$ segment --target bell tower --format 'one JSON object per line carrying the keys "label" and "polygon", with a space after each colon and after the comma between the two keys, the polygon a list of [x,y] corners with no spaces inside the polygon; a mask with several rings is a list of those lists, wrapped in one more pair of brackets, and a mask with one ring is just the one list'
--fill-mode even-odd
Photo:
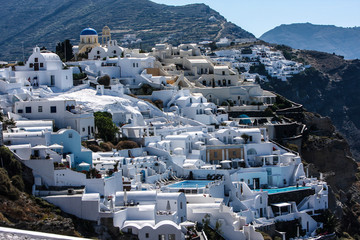
{"label": "bell tower", "polygon": [[107,45],[110,40],[111,40],[111,36],[110,29],[108,26],[105,26],[102,30],[102,45]]}

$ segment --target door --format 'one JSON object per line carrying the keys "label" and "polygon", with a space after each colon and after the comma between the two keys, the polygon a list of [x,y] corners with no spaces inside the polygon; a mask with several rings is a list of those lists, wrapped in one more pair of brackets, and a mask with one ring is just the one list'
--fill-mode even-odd
{"label": "door", "polygon": [[51,75],[51,81],[50,85],[53,86],[55,86],[55,76],[53,75]]}
{"label": "door", "polygon": [[38,71],[39,69],[39,63],[34,63],[34,71]]}
{"label": "door", "polygon": [[34,157],[37,158],[39,157],[39,150],[34,150]]}

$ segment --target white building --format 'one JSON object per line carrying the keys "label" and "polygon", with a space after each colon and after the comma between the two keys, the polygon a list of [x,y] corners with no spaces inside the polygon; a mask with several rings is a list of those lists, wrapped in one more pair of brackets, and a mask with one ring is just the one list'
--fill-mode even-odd
{"label": "white building", "polygon": [[95,126],[94,125],[94,118],[93,114],[85,111],[81,109],[81,107],[77,106],[75,100],[65,100],[43,99],[35,99],[28,101],[19,101],[15,103],[14,108],[14,112],[19,115],[26,118],[33,120],[39,120],[43,119],[54,120],[54,123],[57,128],[66,128],[70,127],[80,133],[81,137],[84,139],[89,139],[94,137]]}
{"label": "white building", "polygon": [[54,53],[45,50],[41,52],[39,47],[35,47],[32,54],[24,66],[16,66],[12,69],[10,68],[0,71],[0,76],[4,79],[0,83],[0,89],[2,92],[6,92],[12,89],[20,88],[26,86],[31,86],[34,88],[44,85],[50,87],[54,87],[60,90],[66,90],[70,89],[73,85],[73,77],[71,69],[66,69],[63,64],[58,55]]}

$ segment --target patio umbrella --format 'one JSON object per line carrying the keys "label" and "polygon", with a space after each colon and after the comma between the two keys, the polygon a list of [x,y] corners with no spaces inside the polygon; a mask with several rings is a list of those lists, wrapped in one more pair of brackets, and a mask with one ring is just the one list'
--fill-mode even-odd
{"label": "patio umbrella", "polygon": [[81,167],[87,167],[91,165],[88,163],[83,162],[78,165]]}
{"label": "patio umbrella", "polygon": [[48,149],[49,147],[42,145],[39,145],[32,147],[32,149],[37,150],[44,149]]}
{"label": "patio umbrella", "polygon": [[226,163],[231,163],[233,161],[227,160],[223,160],[219,162],[223,164]]}
{"label": "patio umbrella", "polygon": [[49,146],[49,148],[54,149],[61,149],[65,148],[61,145],[57,144],[53,144]]}

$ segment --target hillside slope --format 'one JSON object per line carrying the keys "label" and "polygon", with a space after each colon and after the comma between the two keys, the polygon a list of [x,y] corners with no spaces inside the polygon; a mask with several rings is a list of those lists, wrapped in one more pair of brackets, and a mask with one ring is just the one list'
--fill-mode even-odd
{"label": "hillside slope", "polygon": [[[360,231],[360,213],[359,209],[360,203],[359,193],[360,189],[359,172],[358,165],[352,157],[347,141],[337,132],[331,121],[328,117],[323,117],[318,114],[305,111],[298,113],[290,113],[293,119],[306,125],[306,129],[303,135],[302,144],[299,148],[303,163],[309,170],[309,175],[319,177],[321,172],[329,186],[329,208],[332,214],[336,216],[338,220],[333,222],[337,235],[341,239],[346,239],[346,232],[358,239]],[[325,225],[329,225],[329,220],[324,220]]]}
{"label": "hillside slope", "polygon": [[[100,0],[96,1],[90,0],[45,0],[41,1],[29,0],[21,0],[17,1],[6,1],[2,3],[2,11],[0,11],[0,18],[4,20],[0,22],[0,60],[22,60],[22,44],[23,42],[26,56],[35,45],[44,46],[51,50],[55,49],[56,43],[70,38],[73,44],[78,44],[80,31],[87,27],[91,27],[100,32],[105,25],[109,26],[113,33],[113,39],[119,40],[124,34],[133,33],[143,40],[142,47],[148,48],[159,42],[166,40],[170,43],[177,44],[182,42],[197,41],[228,36],[232,38],[255,38],[252,34],[229,22],[217,12],[203,4],[196,4],[181,6],[169,6],[155,3],[148,0]],[[210,16],[216,17],[217,21],[209,21]]]}
{"label": "hillside slope", "polygon": [[360,100],[360,95],[358,92],[360,85],[360,60],[345,60],[341,57],[331,54],[314,51],[300,51],[282,46],[277,46],[295,61],[302,61],[313,66],[304,72],[296,75],[287,82],[283,82],[276,80],[270,80],[270,82],[262,85],[265,89],[272,90],[284,96],[293,101],[303,104],[305,108],[312,112],[316,112],[324,116],[329,116],[338,130],[345,136],[349,143],[354,157],[358,161],[360,161],[360,108],[359,104]]}
{"label": "hillside slope", "polygon": [[360,27],[348,28],[338,27],[331,25],[316,25],[308,23],[295,23],[297,24],[281,25],[263,34],[260,38],[261,39],[270,43],[283,44],[299,49],[314,50],[326,52],[344,56],[347,59],[355,59],[360,58],[360,46],[358,42],[360,38]]}

